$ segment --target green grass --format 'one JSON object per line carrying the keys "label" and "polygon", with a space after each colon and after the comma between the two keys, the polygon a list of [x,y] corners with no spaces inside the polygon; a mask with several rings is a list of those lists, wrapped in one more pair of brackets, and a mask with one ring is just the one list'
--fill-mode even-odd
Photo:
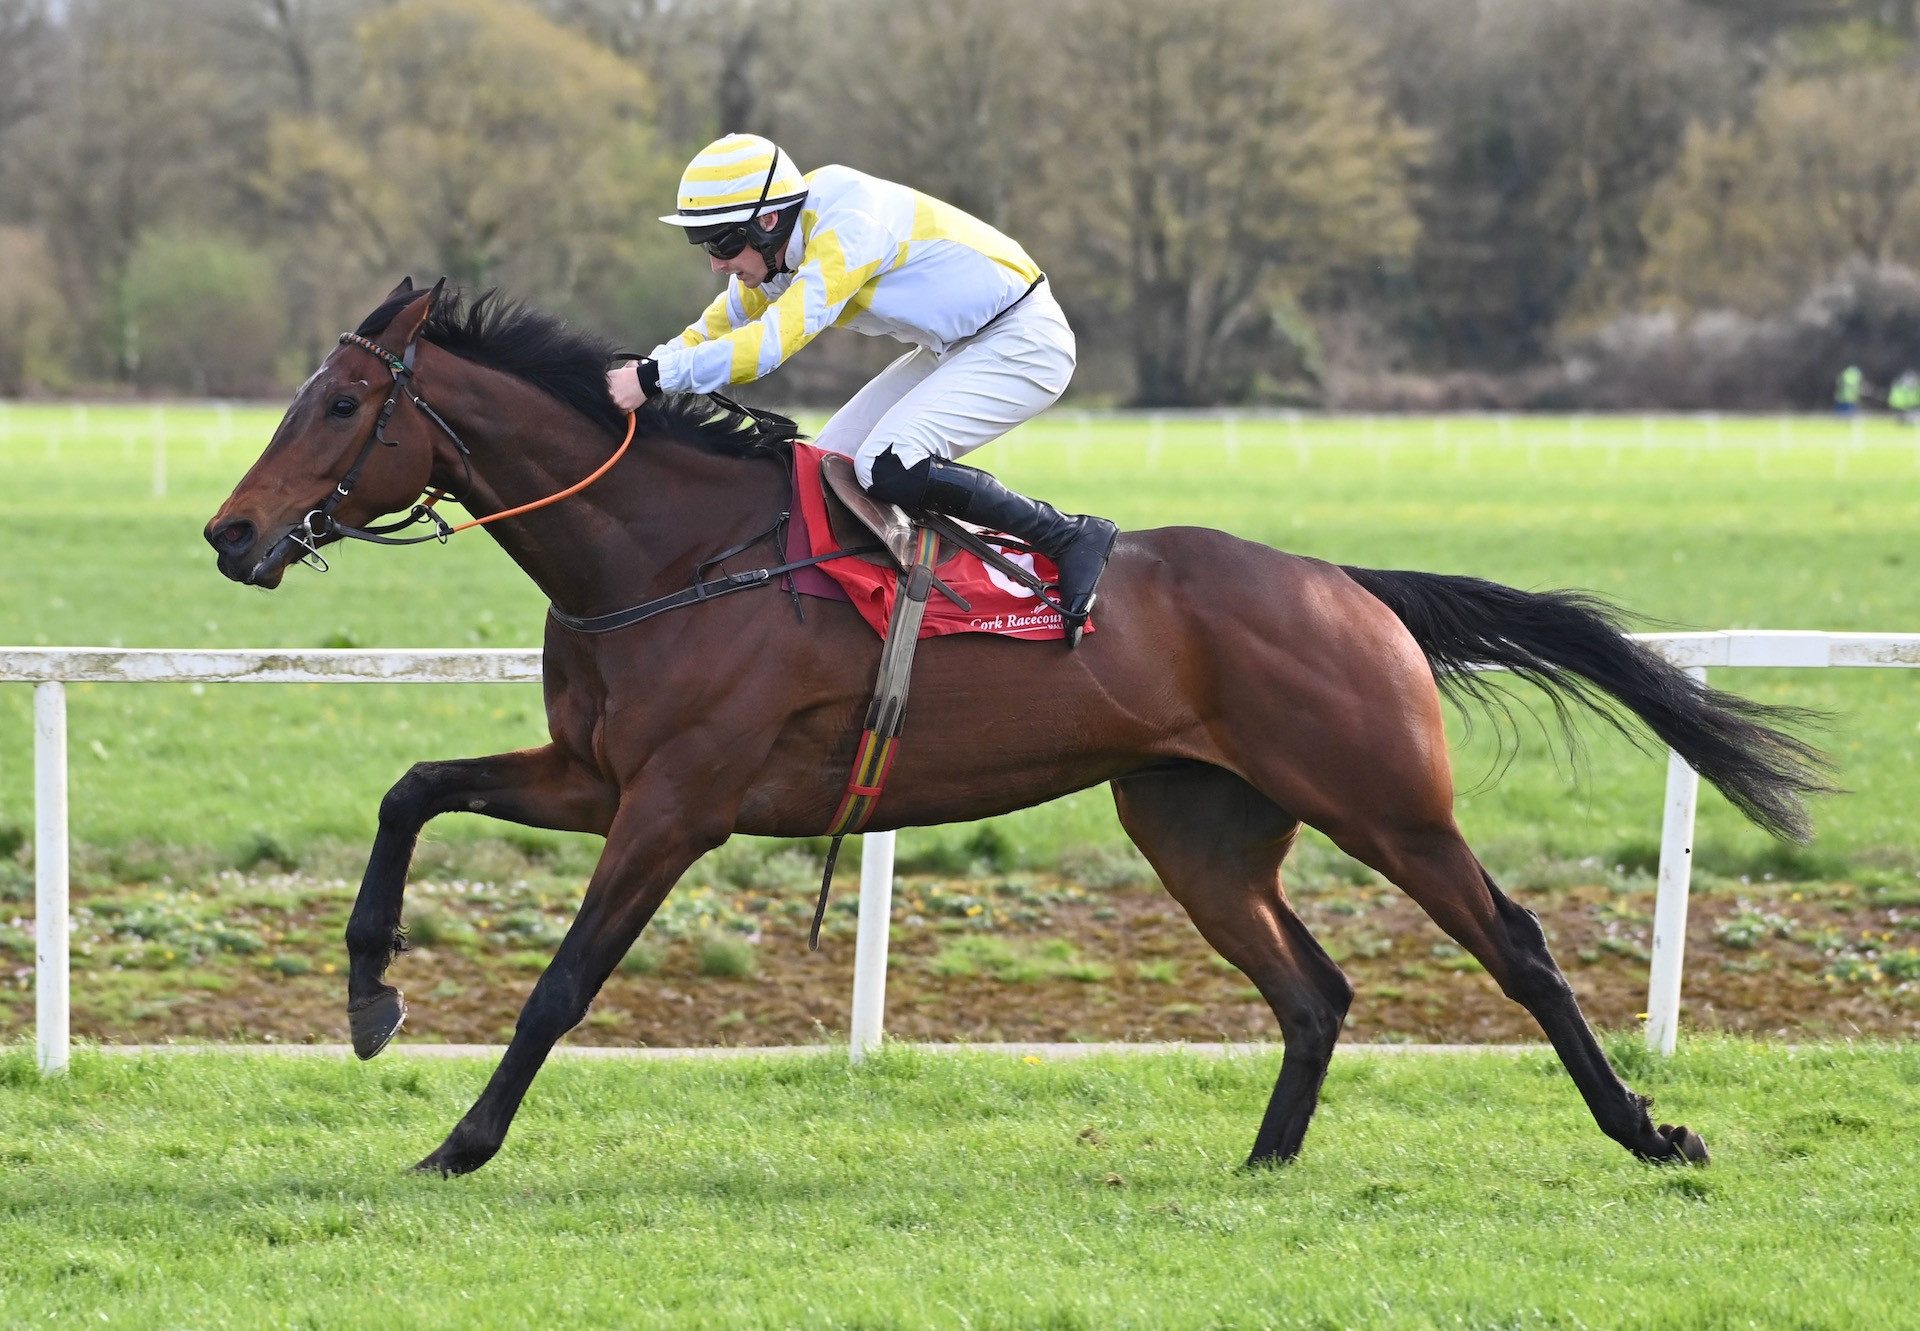
{"label": "green grass", "polygon": [[1911,1191],[1920,1155],[1920,1053],[1908,1048],[1694,1044],[1660,1065],[1624,1036],[1614,1047],[1662,1111],[1702,1129],[1716,1155],[1707,1170],[1646,1168],[1600,1137],[1550,1056],[1338,1057],[1304,1158],[1284,1171],[1238,1172],[1274,1072],[1275,1058],[1132,1057],[1036,1064],[1001,1056],[936,1057],[898,1049],[856,1069],[835,1055],[669,1064],[556,1062],[543,1072],[501,1157],[476,1176],[445,1182],[402,1172],[436,1143],[487,1075],[482,1062],[79,1055],[71,1076],[42,1083],[23,1049],[0,1055],[0,1305],[7,1325],[286,1327],[1422,1327],[1852,1328],[1907,1325],[1920,1290],[1920,1213]]}
{"label": "green grass", "polygon": [[[1240,421],[1231,448],[1222,423],[1091,418],[1056,411],[979,455],[1016,485],[1135,526],[1201,522],[1337,562],[1474,573],[1523,586],[1589,586],[1648,614],[1691,626],[1903,630],[1920,624],[1911,532],[1920,527],[1920,439],[1885,420],[1860,431],[1827,420],[1661,421],[1649,446],[1640,419]],[[199,528],[262,447],[278,413],[267,409],[0,407],[0,642],[148,646],[537,646],[543,607],[534,587],[484,538],[407,550],[351,548],[325,578],[297,569],[275,594],[240,588],[218,578]],[[197,846],[233,860],[268,849],[303,859],[330,842],[355,847],[370,837],[379,795],[412,761],[517,748],[545,737],[535,686],[77,686],[70,697],[75,838],[96,847]],[[1920,766],[1920,720],[1909,679],[1899,671],[1720,671],[1720,685],[1836,713],[1832,745],[1851,795],[1823,804],[1813,850],[1782,854],[1715,796],[1702,805],[1698,858],[1710,870],[1818,877],[1875,865],[1909,871],[1918,864],[1907,795]],[[1455,747],[1464,827],[1499,872],[1547,859],[1646,865],[1657,842],[1664,764],[1593,728],[1578,775],[1524,716],[1518,757],[1502,776],[1489,724]],[[1094,791],[998,821],[1003,843],[1031,863],[1120,839],[1106,793]],[[0,764],[0,838],[30,826],[30,689],[0,687],[0,745],[19,760]],[[972,856],[975,832],[909,833],[901,855]],[[592,847],[545,834],[509,832],[517,840],[584,866]],[[501,827],[463,814],[436,825],[435,837],[458,840]],[[167,496],[152,496],[156,438],[167,439]],[[1259,593],[1222,585],[1221,597]]]}

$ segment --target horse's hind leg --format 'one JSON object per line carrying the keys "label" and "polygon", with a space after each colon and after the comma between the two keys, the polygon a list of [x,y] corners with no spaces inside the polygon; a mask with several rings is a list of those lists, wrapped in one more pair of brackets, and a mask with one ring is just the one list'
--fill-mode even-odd
{"label": "horse's hind leg", "polygon": [[1502,893],[1448,818],[1421,826],[1396,826],[1379,818],[1360,827],[1323,827],[1338,845],[1386,876],[1415,900],[1452,937],[1476,957],[1508,996],[1525,1006],[1548,1037],[1604,1133],[1643,1159],[1705,1162],[1708,1154],[1700,1137],[1684,1126],[1655,1126],[1647,1114],[1648,1099],[1631,1092],[1617,1076],[1580,1009],[1571,988],[1551,954],[1536,917]]}
{"label": "horse's hind leg", "polygon": [[1210,944],[1256,985],[1281,1024],[1285,1045],[1281,1071],[1247,1163],[1284,1162],[1298,1154],[1353,993],[1344,974],[1318,945],[1284,899],[1279,871],[1300,824],[1238,777],[1221,769],[1198,767],[1136,775],[1112,782],[1122,824]]}
{"label": "horse's hind leg", "polygon": [[420,829],[434,816],[453,811],[475,812],[526,825],[558,830],[605,833],[617,806],[618,791],[551,743],[544,747],[491,756],[416,764],[387,794],[380,807],[379,828],[345,934],[349,957],[349,1022],[355,1052],[364,1060],[378,1054],[398,1029],[407,1010],[398,990],[383,981],[385,971],[400,944],[400,926],[406,878]]}

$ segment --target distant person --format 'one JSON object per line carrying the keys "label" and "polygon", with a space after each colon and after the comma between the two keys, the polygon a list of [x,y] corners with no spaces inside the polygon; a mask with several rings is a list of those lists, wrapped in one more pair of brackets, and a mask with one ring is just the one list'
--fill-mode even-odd
{"label": "distant person", "polygon": [[1837,378],[1834,394],[1835,410],[1842,414],[1851,415],[1859,412],[1865,387],[1864,372],[1856,365],[1847,365]]}
{"label": "distant person", "polygon": [[817,435],[817,446],[852,457],[859,482],[870,494],[914,512],[941,513],[1011,535],[1037,548],[1056,563],[1070,644],[1077,639],[1118,532],[1102,517],[1070,516],[1008,489],[990,475],[955,461],[1043,411],[1063,393],[1075,365],[1076,340],[1039,267],[1015,241],[963,211],[904,186],[835,164],[802,176],[778,147],[759,135],[735,134],[716,140],[694,158],[680,181],[677,212],[662,218],[708,252],[711,271],[728,278],[727,287],[683,334],[607,375],[614,403],[630,411],[660,391],[710,392],[765,376],[826,328],[837,325],[914,344],[843,406]]}
{"label": "distant person", "polygon": [[1899,375],[1890,388],[1888,394],[1888,407],[1907,424],[1920,426],[1920,372],[1910,368]]}

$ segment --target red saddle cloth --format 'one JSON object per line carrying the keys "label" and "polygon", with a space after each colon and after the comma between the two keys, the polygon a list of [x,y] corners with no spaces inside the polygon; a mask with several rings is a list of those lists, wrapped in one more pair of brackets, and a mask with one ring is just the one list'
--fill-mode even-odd
{"label": "red saddle cloth", "polygon": [[[1057,640],[1065,637],[1061,614],[1041,602],[1033,592],[968,552],[951,552],[936,568],[936,576],[971,605],[964,611],[936,588],[930,595],[919,638],[974,632],[1026,639]],[[850,601],[877,634],[885,634],[899,583],[894,569],[849,557],[816,566],[831,582],[832,590],[823,590],[817,581],[796,575],[796,588],[803,593]],[[804,443],[794,442],[795,521],[790,524],[788,558],[827,554],[837,548],[829,520],[820,464],[826,452]],[[1041,580],[1051,582],[1058,572],[1047,557],[997,546],[1011,561],[1033,571]]]}

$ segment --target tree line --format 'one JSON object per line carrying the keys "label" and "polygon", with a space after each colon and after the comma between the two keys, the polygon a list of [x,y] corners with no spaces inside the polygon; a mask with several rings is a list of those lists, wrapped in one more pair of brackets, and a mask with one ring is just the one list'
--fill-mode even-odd
{"label": "tree line", "polygon": [[[714,288],[700,256],[657,222],[690,152],[724,131],[766,133],[803,167],[843,162],[943,196],[1018,237],[1049,272],[1081,335],[1083,399],[1158,405],[1283,402],[1344,406],[1814,405],[1844,362],[1885,383],[1920,352],[1920,0],[756,0],[0,0],[0,392],[277,393],[299,380],[402,273],[503,290],[646,348],[694,317]],[[832,401],[886,357],[868,338],[820,341],[766,387],[787,400]]]}

